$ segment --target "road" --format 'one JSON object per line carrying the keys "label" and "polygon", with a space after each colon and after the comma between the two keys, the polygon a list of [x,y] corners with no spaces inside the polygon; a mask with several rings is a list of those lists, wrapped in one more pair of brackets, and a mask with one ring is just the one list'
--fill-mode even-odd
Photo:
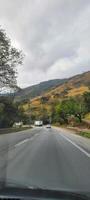
{"label": "road", "polygon": [[39,128],[35,128],[28,130],[12,134],[0,135],[0,180],[7,180],[13,183],[24,186],[31,187],[31,186],[36,187],[42,187],[50,189],[72,189],[90,191],[90,140],[81,137],[74,134],[69,133],[69,131],[65,131],[62,129],[54,128],[48,129],[44,127]]}

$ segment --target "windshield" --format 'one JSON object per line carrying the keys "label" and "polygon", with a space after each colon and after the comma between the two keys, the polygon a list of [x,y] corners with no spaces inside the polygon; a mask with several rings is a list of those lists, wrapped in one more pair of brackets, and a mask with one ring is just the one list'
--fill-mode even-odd
{"label": "windshield", "polygon": [[90,192],[90,54],[90,25],[89,21],[90,17],[90,0],[76,0],[22,0],[24,1],[18,0],[0,0],[0,187],[4,187],[11,186],[25,188],[39,188],[51,190],[66,191],[73,191]]}

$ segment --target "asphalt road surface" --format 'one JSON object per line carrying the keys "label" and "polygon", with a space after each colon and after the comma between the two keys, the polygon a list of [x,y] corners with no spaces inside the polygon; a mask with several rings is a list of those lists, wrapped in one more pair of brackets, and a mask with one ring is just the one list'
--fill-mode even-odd
{"label": "asphalt road surface", "polygon": [[62,129],[56,128],[47,129],[45,126],[40,128],[35,128],[28,130],[16,133],[4,135],[0,135],[0,180],[6,180],[11,183],[19,186],[32,187],[37,187],[60,190],[61,189],[73,189],[77,190],[90,191],[90,140],[76,135]]}

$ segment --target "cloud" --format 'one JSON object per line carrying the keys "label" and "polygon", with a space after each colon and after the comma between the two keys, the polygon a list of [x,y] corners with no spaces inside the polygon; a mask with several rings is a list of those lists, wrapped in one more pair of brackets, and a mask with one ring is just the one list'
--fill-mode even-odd
{"label": "cloud", "polygon": [[34,84],[41,81],[50,79],[55,78],[61,78],[68,77],[73,75],[90,69],[90,60],[89,56],[90,48],[90,25],[89,21],[90,17],[90,1],[88,0],[43,0],[10,0],[0,0],[0,23],[12,40],[13,44],[18,48],[22,48],[26,56],[23,67],[18,67],[18,83],[21,87],[25,87],[31,84]]}

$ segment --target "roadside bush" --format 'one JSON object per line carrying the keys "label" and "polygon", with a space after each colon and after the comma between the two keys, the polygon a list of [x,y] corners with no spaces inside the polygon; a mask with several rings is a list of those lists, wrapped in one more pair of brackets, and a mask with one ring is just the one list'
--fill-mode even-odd
{"label": "roadside bush", "polygon": [[27,117],[24,113],[22,109],[21,111],[18,104],[13,102],[12,99],[5,97],[2,98],[1,96],[0,101],[0,128],[5,128],[12,127],[15,121],[16,122],[21,121],[26,121],[27,119]]}

